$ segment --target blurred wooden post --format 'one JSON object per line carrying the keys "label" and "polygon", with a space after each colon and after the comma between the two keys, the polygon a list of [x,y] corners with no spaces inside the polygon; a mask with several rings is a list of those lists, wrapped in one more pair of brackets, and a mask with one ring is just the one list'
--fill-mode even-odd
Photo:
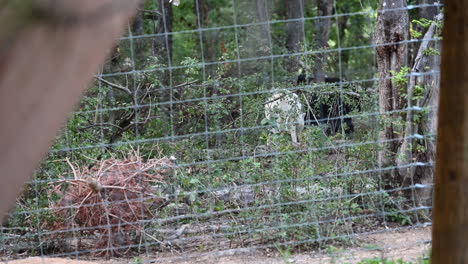
{"label": "blurred wooden post", "polygon": [[440,103],[439,108],[436,167],[433,222],[432,264],[464,264],[468,263],[468,66],[468,2],[463,0],[454,0],[445,2],[445,8],[442,50]]}
{"label": "blurred wooden post", "polygon": [[99,64],[103,62],[107,52],[122,32],[134,11],[139,0],[100,0],[54,1],[24,0],[19,1],[4,1],[0,14],[0,52],[0,222],[12,206],[22,186],[30,176],[76,103],[92,78],[93,73],[97,72]]}

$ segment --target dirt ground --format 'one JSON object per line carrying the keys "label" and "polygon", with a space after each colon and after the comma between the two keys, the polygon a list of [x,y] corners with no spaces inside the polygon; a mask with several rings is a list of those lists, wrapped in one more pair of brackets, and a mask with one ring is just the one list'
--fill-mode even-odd
{"label": "dirt ground", "polygon": [[96,260],[89,262],[66,259],[34,258],[5,262],[2,263],[23,264],[37,264],[41,263],[54,264],[89,264],[96,263],[109,264],[113,263],[117,264],[132,263],[185,264],[205,263],[206,264],[241,264],[245,263],[268,264],[281,264],[288,263],[295,264],[356,263],[362,260],[377,257],[391,259],[402,259],[408,261],[416,261],[422,257],[427,256],[430,248],[431,227],[411,229],[401,231],[396,231],[360,236],[355,247],[341,248],[331,248],[321,251],[317,250],[306,253],[292,254],[281,254],[277,251],[253,250],[248,250],[241,252],[235,250],[209,254],[205,256],[191,257],[185,257],[178,255],[166,255],[168,254],[154,256],[128,259],[118,259],[103,261]]}

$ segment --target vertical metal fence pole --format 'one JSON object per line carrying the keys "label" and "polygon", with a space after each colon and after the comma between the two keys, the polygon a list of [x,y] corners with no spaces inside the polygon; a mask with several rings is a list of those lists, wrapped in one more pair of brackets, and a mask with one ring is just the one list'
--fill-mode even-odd
{"label": "vertical metal fence pole", "polygon": [[442,48],[441,83],[438,132],[433,221],[433,239],[432,264],[445,264],[468,263],[468,120],[468,30],[468,3],[463,0],[446,1]]}

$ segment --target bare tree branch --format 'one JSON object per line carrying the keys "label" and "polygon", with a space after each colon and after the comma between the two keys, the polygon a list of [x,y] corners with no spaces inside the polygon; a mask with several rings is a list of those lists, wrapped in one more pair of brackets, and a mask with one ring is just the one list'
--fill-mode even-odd
{"label": "bare tree branch", "polygon": [[122,86],[118,84],[113,83],[102,78],[103,77],[95,76],[96,79],[104,83],[109,85],[114,88],[118,89],[127,93],[127,94],[132,95],[132,92],[126,87]]}

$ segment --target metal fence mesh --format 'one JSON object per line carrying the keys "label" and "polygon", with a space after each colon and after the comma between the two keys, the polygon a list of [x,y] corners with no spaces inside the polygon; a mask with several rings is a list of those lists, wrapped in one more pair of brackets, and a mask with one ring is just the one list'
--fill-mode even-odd
{"label": "metal fence mesh", "polygon": [[[427,33],[433,24],[440,31],[438,18],[426,21],[420,17],[426,10],[443,9],[439,2],[410,1],[401,8],[390,8],[384,12],[407,12],[410,18],[407,38],[382,44],[375,41],[378,16],[382,13],[376,0],[359,1],[333,0],[331,14],[322,14],[318,3],[328,1],[299,1],[300,17],[290,18],[284,1],[201,0],[184,1],[177,7],[165,0],[143,2],[137,17],[101,69],[80,104],[56,139],[32,180],[28,183],[0,234],[1,256],[5,261],[32,256],[104,260],[108,257],[115,262],[211,261],[228,256],[224,263],[278,263],[282,261],[302,263],[353,263],[372,257],[412,259],[427,257],[430,245],[431,201],[433,154],[430,147],[435,141],[435,129],[426,123],[435,118],[437,107],[427,94],[438,93],[438,82],[429,84],[423,80],[438,80],[439,70],[428,62],[439,58],[440,35]],[[274,94],[280,94],[283,99],[296,94],[306,120],[303,130],[298,129],[298,143],[292,142],[289,132],[272,133],[271,129],[300,125],[301,119],[283,122],[265,119],[265,106]],[[391,49],[398,45],[407,47],[406,70],[385,75],[377,67],[377,48],[383,46]],[[403,91],[401,107],[388,111],[379,106],[379,85],[385,79]],[[387,144],[411,146],[403,153],[394,153],[394,161],[387,163],[379,162],[379,154]],[[297,82],[299,68],[309,76],[325,75],[338,78],[332,82]],[[429,46],[423,51],[424,71],[415,71],[417,53],[423,42]],[[317,40],[327,22],[329,33],[326,46],[319,47]],[[397,132],[390,138],[381,136],[385,126],[392,126]],[[299,34],[296,48],[284,43],[294,34]],[[412,81],[416,84],[411,95],[406,92]]]}

